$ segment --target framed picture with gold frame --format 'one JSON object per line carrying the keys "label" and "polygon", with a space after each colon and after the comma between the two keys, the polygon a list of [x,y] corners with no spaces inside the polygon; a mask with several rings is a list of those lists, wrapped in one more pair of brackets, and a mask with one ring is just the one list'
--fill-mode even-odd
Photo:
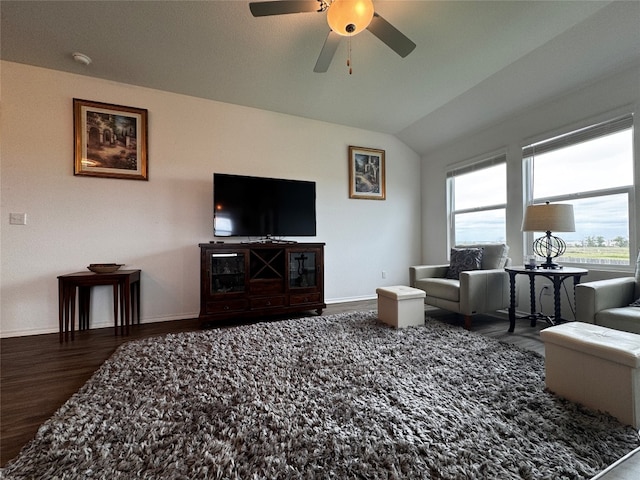
{"label": "framed picture with gold frame", "polygon": [[383,150],[353,146],[349,146],[349,198],[363,199],[386,200],[385,179],[385,151]]}
{"label": "framed picture with gold frame", "polygon": [[73,98],[74,124],[74,175],[143,180],[148,180],[147,123],[148,111],[144,109],[97,102]]}

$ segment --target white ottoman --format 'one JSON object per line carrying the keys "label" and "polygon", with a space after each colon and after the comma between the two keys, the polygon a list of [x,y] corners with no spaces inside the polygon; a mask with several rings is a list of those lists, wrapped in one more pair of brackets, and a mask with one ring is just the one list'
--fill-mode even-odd
{"label": "white ottoman", "polygon": [[640,469],[640,447],[638,447],[612,464],[604,470],[596,475],[590,480],[637,480]]}
{"label": "white ottoman", "polygon": [[420,325],[424,325],[424,301],[426,293],[422,290],[406,286],[390,286],[388,287],[380,287],[375,290],[378,296],[378,318],[383,322],[398,328]]}
{"label": "white ottoman", "polygon": [[546,385],[548,389],[563,397],[593,409],[608,412],[623,423],[640,428],[640,335],[612,329],[588,323],[578,322],[572,322],[543,329],[540,334],[545,346]]}

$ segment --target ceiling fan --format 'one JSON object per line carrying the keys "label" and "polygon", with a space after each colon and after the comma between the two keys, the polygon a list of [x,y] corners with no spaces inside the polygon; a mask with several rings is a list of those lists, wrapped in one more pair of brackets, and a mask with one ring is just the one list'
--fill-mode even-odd
{"label": "ceiling fan", "polygon": [[250,11],[254,17],[312,12],[327,12],[327,19],[330,29],[313,71],[321,74],[327,71],[342,36],[352,36],[359,33],[365,29],[372,33],[399,55],[404,58],[415,49],[417,45],[374,11],[372,0],[276,0],[272,1],[250,2]]}

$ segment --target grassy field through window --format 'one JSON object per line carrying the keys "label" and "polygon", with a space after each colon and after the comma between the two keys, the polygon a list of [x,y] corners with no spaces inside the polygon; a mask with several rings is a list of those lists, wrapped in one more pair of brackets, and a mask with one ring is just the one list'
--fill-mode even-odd
{"label": "grassy field through window", "polygon": [[567,246],[567,250],[560,259],[561,262],[578,263],[610,264],[617,265],[629,265],[629,247],[605,246],[590,247],[574,246]]}

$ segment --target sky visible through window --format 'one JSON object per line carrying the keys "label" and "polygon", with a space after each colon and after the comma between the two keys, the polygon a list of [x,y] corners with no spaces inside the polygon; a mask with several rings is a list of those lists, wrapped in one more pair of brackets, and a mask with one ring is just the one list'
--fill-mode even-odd
{"label": "sky visible through window", "polygon": [[[501,205],[506,204],[507,193],[506,174],[506,164],[504,163],[455,177],[455,193],[454,204],[456,210],[463,210],[486,206]],[[464,244],[488,242],[506,243],[505,208],[477,212],[471,212],[455,215],[456,244]]]}
{"label": "sky visible through window", "polygon": [[[633,185],[632,128],[588,141],[535,156],[534,167],[533,192],[536,199],[602,190]],[[607,242],[619,237],[629,239],[629,225],[628,198],[625,193],[572,200],[577,231],[557,234],[568,243],[578,244],[590,237],[603,237]],[[503,164],[455,177],[455,210],[461,210],[484,206],[505,204],[506,197],[506,165]],[[504,209],[488,210],[455,215],[456,244],[483,242],[506,242]],[[542,203],[541,199],[533,203]]]}
{"label": "sky visible through window", "polygon": [[[633,185],[632,129],[626,130],[536,156],[534,160],[534,199],[629,186]],[[629,238],[629,216],[627,194],[616,194],[572,201],[576,225],[576,232],[566,232],[561,237],[567,242],[580,242],[589,237],[602,237],[606,240],[612,240],[617,237]]]}
{"label": "sky visible through window", "polygon": [[498,243],[506,243],[505,209],[459,214],[455,216],[455,220],[456,244]]}

